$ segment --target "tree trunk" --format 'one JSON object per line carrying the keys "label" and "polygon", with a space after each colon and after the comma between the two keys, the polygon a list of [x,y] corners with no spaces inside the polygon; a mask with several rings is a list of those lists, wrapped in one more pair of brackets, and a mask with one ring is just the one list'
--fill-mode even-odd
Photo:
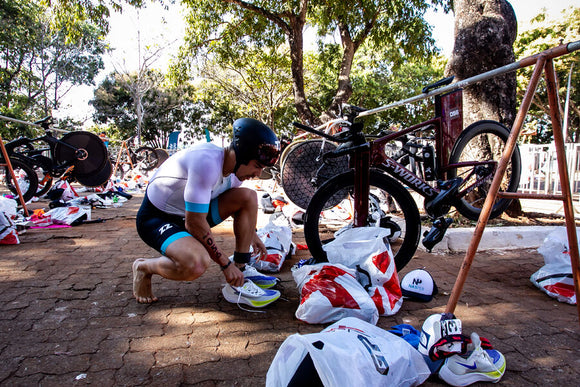
{"label": "tree trunk", "polygon": [[[455,22],[455,40],[452,55],[446,69],[446,75],[455,75],[457,80],[465,79],[478,74],[500,67],[515,61],[513,45],[517,35],[517,22],[512,6],[505,0],[455,0],[454,4]],[[463,93],[464,115],[464,127],[480,119],[494,119],[511,128],[516,114],[516,73],[512,72],[473,85],[466,88]]]}
{"label": "tree trunk", "polygon": [[[453,52],[446,68],[446,76],[454,75],[457,80],[462,80],[503,66],[515,62],[513,47],[517,34],[517,21],[512,6],[505,0],[454,0],[455,26],[455,38]],[[466,87],[463,93],[463,115],[464,127],[478,120],[487,119],[496,120],[511,129],[517,112],[516,105],[516,73],[512,72]],[[517,216],[522,214],[520,200],[513,200],[511,205],[506,212],[511,216]]]}

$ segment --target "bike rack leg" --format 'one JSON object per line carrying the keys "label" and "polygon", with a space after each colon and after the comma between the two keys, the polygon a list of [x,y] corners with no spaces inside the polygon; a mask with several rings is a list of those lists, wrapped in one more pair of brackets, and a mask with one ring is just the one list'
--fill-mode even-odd
{"label": "bike rack leg", "polygon": [[[500,184],[512,155],[526,115],[530,106],[543,70],[545,70],[548,89],[550,111],[557,154],[558,165],[562,188],[562,196],[548,195],[543,195],[542,199],[551,199],[558,198],[563,199],[570,253],[577,303],[578,318],[580,324],[580,312],[579,259],[578,244],[568,175],[560,115],[558,108],[556,83],[552,59],[543,54],[537,57],[535,68],[514,123],[503,154],[500,160],[498,170],[491,184],[490,191],[482,209],[478,222],[455,283],[445,311],[452,314],[455,309],[479,244],[490,215],[493,203],[498,196]],[[508,197],[518,197],[517,192]]]}

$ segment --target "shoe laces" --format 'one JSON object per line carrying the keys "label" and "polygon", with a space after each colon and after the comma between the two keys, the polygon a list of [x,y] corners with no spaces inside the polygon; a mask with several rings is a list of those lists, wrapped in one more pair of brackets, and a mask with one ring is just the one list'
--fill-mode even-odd
{"label": "shoe laces", "polygon": [[247,312],[258,313],[266,313],[266,311],[261,310],[249,309],[243,306],[241,302],[242,292],[247,293],[252,296],[260,296],[265,292],[250,280],[245,280],[244,286],[238,287],[232,287],[238,292],[238,298],[236,303],[239,309]]}

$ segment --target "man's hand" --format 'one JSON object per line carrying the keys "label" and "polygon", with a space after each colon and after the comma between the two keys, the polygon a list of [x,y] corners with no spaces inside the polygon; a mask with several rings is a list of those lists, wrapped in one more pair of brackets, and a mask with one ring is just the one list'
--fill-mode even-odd
{"label": "man's hand", "polygon": [[257,234],[255,232],[253,238],[251,245],[252,247],[254,252],[258,252],[260,256],[256,259],[261,259],[267,256],[267,250],[264,244]]}
{"label": "man's hand", "polygon": [[234,263],[231,263],[223,272],[227,283],[231,285],[236,287],[243,286],[244,282],[244,276],[243,274]]}

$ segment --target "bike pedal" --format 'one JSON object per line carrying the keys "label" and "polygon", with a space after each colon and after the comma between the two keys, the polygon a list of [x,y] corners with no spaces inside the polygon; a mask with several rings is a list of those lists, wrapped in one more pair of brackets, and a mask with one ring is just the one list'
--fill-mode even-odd
{"label": "bike pedal", "polygon": [[431,252],[433,247],[440,242],[443,238],[448,227],[452,224],[453,220],[450,218],[439,218],[434,221],[432,226],[430,230],[423,235],[425,236],[422,242],[423,246],[427,249],[428,252]]}

